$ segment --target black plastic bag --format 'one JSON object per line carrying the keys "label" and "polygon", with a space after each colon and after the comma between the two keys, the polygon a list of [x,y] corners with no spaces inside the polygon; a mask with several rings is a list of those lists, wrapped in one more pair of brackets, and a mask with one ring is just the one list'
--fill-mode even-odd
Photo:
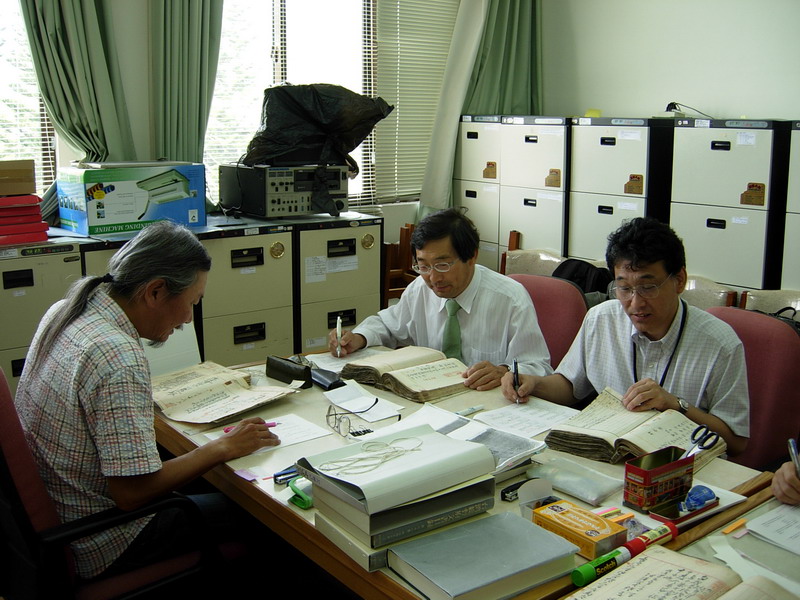
{"label": "black plastic bag", "polygon": [[354,173],[358,173],[358,165],[349,155],[369,134],[377,122],[389,115],[394,108],[380,98],[370,98],[337,85],[325,84],[292,85],[285,84],[265,89],[260,128],[248,146],[246,156],[240,161],[249,166],[260,165],[283,166],[314,165],[348,165]]}

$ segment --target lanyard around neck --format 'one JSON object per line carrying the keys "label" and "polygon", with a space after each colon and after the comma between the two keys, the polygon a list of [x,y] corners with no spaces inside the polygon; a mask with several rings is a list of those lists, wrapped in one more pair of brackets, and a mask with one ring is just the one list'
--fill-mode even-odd
{"label": "lanyard around neck", "polygon": [[[677,352],[679,344],[680,344],[688,316],[688,307],[682,299],[681,302],[683,309],[677,339],[674,347],[663,372],[658,385],[662,388],[672,362]],[[632,340],[632,348],[633,378],[635,384],[638,380],[636,343]]]}

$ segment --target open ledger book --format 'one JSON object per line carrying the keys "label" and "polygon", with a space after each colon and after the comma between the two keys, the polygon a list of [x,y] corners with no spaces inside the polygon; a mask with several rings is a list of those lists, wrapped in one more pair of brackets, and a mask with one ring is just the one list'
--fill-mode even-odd
{"label": "open ledger book", "polygon": [[462,375],[467,369],[466,365],[457,359],[447,357],[440,351],[429,348],[414,346],[409,346],[399,349],[381,353],[347,363],[342,369],[341,377],[345,379],[354,379],[359,382],[390,390],[400,396],[420,403],[467,391]]}
{"label": "open ledger book", "polygon": [[176,371],[152,377],[152,386],[153,398],[166,417],[179,421],[195,423],[214,423],[223,421],[249,410],[268,403],[295,392],[290,388],[275,386],[250,387],[250,374],[244,371],[224,367],[208,361]]}
{"label": "open ledger book", "polygon": [[[676,446],[685,449],[691,445],[691,436],[697,424],[675,410],[635,412],[629,411],[623,406],[620,394],[607,387],[592,403],[578,414],[552,428],[545,441],[550,448],[595,460],[614,463],[633,458],[670,446]],[[721,438],[714,446],[695,454],[695,472],[726,451],[725,441]]]}
{"label": "open ledger book", "polygon": [[713,600],[719,598],[723,600],[790,600],[796,596],[766,577],[758,575],[742,581],[741,577],[729,567],[678,553],[657,545],[649,547],[646,551],[598,579],[569,597],[570,600],[601,600],[623,598],[679,598],[683,600]]}

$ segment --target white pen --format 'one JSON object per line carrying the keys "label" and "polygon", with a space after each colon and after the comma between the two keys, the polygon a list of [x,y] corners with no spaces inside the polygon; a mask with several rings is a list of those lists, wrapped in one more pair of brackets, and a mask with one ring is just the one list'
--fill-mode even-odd
{"label": "white pen", "polygon": [[468,416],[477,412],[484,410],[484,405],[478,405],[458,411],[454,414],[461,416]]}
{"label": "white pen", "polygon": [[341,349],[342,329],[342,321],[341,316],[337,316],[336,332],[337,340],[337,358],[339,358]]}

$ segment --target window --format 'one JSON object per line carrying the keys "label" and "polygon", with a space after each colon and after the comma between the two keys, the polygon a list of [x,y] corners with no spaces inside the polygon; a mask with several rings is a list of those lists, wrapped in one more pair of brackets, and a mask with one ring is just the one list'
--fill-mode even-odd
{"label": "window", "polygon": [[35,159],[37,191],[40,196],[55,179],[55,134],[52,124],[46,114],[39,91],[25,29],[18,2],[2,2],[0,6],[0,79],[6,83],[0,87],[0,160]]}
{"label": "window", "polygon": [[206,139],[206,161],[211,197],[218,198],[218,165],[238,161],[260,125],[263,90],[286,80],[292,84],[333,83],[372,97],[379,96],[396,108],[351,155],[359,163],[360,175],[349,183],[351,206],[415,198],[419,195],[440,88],[459,0],[422,1],[416,0],[273,0],[272,4],[238,0],[226,0],[217,80]]}

